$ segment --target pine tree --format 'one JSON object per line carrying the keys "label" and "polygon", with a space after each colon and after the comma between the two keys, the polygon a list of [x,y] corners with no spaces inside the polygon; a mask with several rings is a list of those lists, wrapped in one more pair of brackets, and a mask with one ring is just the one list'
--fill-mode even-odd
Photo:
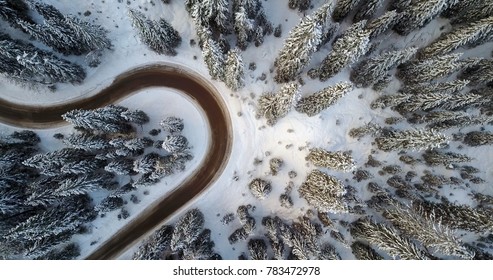
{"label": "pine tree", "polygon": [[72,54],[79,55],[111,48],[111,43],[107,36],[108,31],[98,25],[94,25],[87,22],[82,21],[76,17],[72,16],[66,16],[60,13],[54,6],[38,2],[29,2],[29,4],[37,10],[44,18],[43,24],[38,24],[21,21],[19,23],[22,29],[32,36],[61,53],[68,55]]}
{"label": "pine tree", "polygon": [[256,178],[250,182],[248,186],[250,191],[256,198],[261,200],[263,199],[271,192],[272,188],[270,182],[268,182],[259,178]]}
{"label": "pine tree", "polygon": [[352,83],[344,82],[343,83],[339,83],[333,86],[329,86],[314,94],[306,97],[301,98],[295,107],[298,112],[306,114],[311,117],[317,115],[325,109],[334,104],[342,97],[353,89]]}
{"label": "pine tree", "polygon": [[96,177],[92,176],[84,175],[79,177],[73,178],[68,178],[60,182],[57,188],[53,192],[54,196],[63,197],[84,194],[91,192],[95,190],[104,188],[108,184],[112,184],[107,180],[110,179],[106,176],[98,176]]}
{"label": "pine tree", "polygon": [[216,79],[223,80],[224,78],[225,72],[224,68],[225,64],[225,59],[223,54],[217,42],[210,38],[204,42],[202,53],[204,61],[207,66],[209,70],[209,74],[211,75],[212,79]]}
{"label": "pine tree", "polygon": [[104,151],[112,146],[108,142],[108,141],[104,136],[100,135],[90,134],[92,133],[75,133],[64,139],[64,143],[68,146],[75,149],[80,149],[88,151],[97,150]]}
{"label": "pine tree", "polygon": [[348,172],[355,168],[355,165],[353,159],[350,154],[343,152],[337,151],[339,152],[332,152],[319,148],[314,148],[309,150],[310,151],[305,160],[309,161],[318,167],[324,167],[330,169],[338,170]]}
{"label": "pine tree", "polygon": [[404,15],[393,29],[401,35],[407,35],[411,32],[415,30],[423,27],[436,17],[440,15],[449,5],[450,0],[420,0],[416,1],[412,1],[410,5],[406,7]]}
{"label": "pine tree", "polygon": [[241,89],[245,85],[244,80],[244,66],[241,54],[238,49],[234,49],[229,51],[226,57],[225,66],[226,67],[225,72],[225,76],[224,80],[227,86],[234,91]]}
{"label": "pine tree", "polygon": [[467,1],[456,1],[441,15],[446,17],[451,18],[451,23],[455,25],[456,24],[468,23],[471,19],[478,20],[486,18],[493,14],[493,5],[490,1],[486,0],[471,0]]}
{"label": "pine tree", "polygon": [[368,219],[360,219],[353,223],[351,229],[351,234],[356,238],[366,240],[373,245],[384,251],[392,257],[407,260],[425,260],[429,259],[425,252],[421,251],[418,247],[407,238],[398,233],[395,229],[380,223],[376,223]]}
{"label": "pine tree", "polygon": [[472,257],[471,252],[468,251],[455,235],[455,232],[443,225],[439,219],[437,219],[435,215],[424,216],[420,216],[413,212],[410,208],[394,204],[391,209],[386,209],[383,214],[385,218],[389,220],[395,226],[404,234],[409,237],[420,241],[425,247],[434,249],[434,250],[446,255],[458,256],[462,258],[469,259]]}
{"label": "pine tree", "polygon": [[300,84],[293,82],[283,85],[278,93],[267,93],[261,96],[258,101],[258,111],[259,115],[265,117],[267,120],[268,125],[272,126],[281,118],[282,118],[288,114],[297,99],[299,92]]}
{"label": "pine tree", "polygon": [[361,62],[352,70],[350,78],[355,85],[359,87],[369,87],[386,77],[390,70],[412,58],[418,49],[414,47],[410,47],[402,50],[386,52],[380,55],[365,60]]}
{"label": "pine tree", "polygon": [[478,208],[475,209],[467,205],[453,204],[449,202],[435,203],[427,201],[419,201],[417,200],[413,202],[412,208],[420,215],[425,217],[434,215],[438,219],[445,225],[453,229],[462,229],[473,232],[480,233],[491,231],[493,228],[493,222],[491,219],[491,213],[486,210]]}
{"label": "pine tree", "polygon": [[187,138],[181,135],[168,135],[165,139],[162,145],[163,149],[170,153],[174,154],[183,152],[184,151],[188,148],[188,142]]}
{"label": "pine tree", "polygon": [[264,240],[262,239],[250,239],[248,243],[248,248],[250,255],[251,260],[267,260],[267,245],[266,245]]}
{"label": "pine tree", "polygon": [[172,234],[174,230],[172,226],[168,225],[164,225],[157,230],[140,245],[138,249],[133,255],[132,260],[159,260],[164,259],[164,256],[169,248],[170,243]]}
{"label": "pine tree", "polygon": [[179,221],[175,225],[174,230],[171,238],[170,245],[171,249],[176,252],[190,246],[199,236],[203,228],[204,222],[204,217],[201,211],[197,209],[192,209],[180,217]]}
{"label": "pine tree", "polygon": [[384,14],[377,18],[372,20],[367,23],[366,29],[370,31],[370,39],[374,39],[380,35],[385,33],[387,31],[392,29],[397,22],[401,19],[403,13],[399,13],[395,10],[391,10],[384,13]]}
{"label": "pine tree", "polygon": [[[438,56],[425,60],[416,60],[403,64],[396,76],[408,84],[422,83],[445,77],[456,71],[462,67],[465,64],[459,60],[462,54],[461,52],[448,55]],[[469,80],[471,79],[461,78],[459,79]]]}
{"label": "pine tree", "polygon": [[427,83],[404,85],[400,90],[400,92],[411,95],[414,94],[426,95],[434,93],[439,93],[447,95],[452,95],[457,93],[461,91],[469,84],[469,80],[452,80],[454,81],[439,83]]}
{"label": "pine tree", "polygon": [[378,10],[383,5],[384,1],[382,0],[369,0],[367,1],[362,1],[361,5],[359,6],[355,15],[353,19],[353,22],[357,22],[363,20],[371,20]]}
{"label": "pine tree", "polygon": [[332,18],[337,22],[340,22],[345,19],[347,15],[357,7],[359,6],[362,1],[363,0],[338,0],[336,5],[332,14]]}
{"label": "pine tree", "polygon": [[469,162],[473,159],[465,155],[451,152],[442,152],[435,150],[428,150],[422,155],[426,163],[431,166],[436,166],[441,165],[448,166],[452,164],[459,163]]}
{"label": "pine tree", "polygon": [[194,242],[192,242],[191,246],[187,247],[183,249],[183,255],[182,259],[187,260],[210,260],[214,258],[215,254],[213,250],[214,245],[215,245],[213,241],[211,241],[211,231],[208,229],[204,229]]}
{"label": "pine tree", "polygon": [[113,173],[119,175],[133,175],[134,171],[133,170],[134,162],[132,159],[126,158],[118,158],[108,163],[104,168],[105,171]]}
{"label": "pine tree", "polygon": [[160,126],[166,131],[173,134],[174,133],[180,133],[184,128],[184,126],[183,119],[176,117],[172,116],[164,118],[160,123]]}
{"label": "pine tree", "polygon": [[[277,66],[275,78],[276,82],[280,83],[287,82],[294,80],[299,73],[308,65],[313,54],[321,44],[324,31],[333,27],[330,21],[329,15],[332,9],[332,3],[328,2],[315,11],[314,13],[303,18],[297,26],[293,28],[285,42],[283,47],[280,51],[275,61],[275,65]],[[330,38],[325,38],[326,40],[330,40]]]}
{"label": "pine tree", "polygon": [[423,150],[442,146],[444,144],[449,140],[445,135],[439,133],[432,130],[406,130],[404,131],[390,131],[385,135],[380,136],[375,139],[378,148],[384,151],[403,150]]}
{"label": "pine tree", "polygon": [[316,208],[319,211],[336,213],[347,212],[347,206],[343,199],[343,195],[345,194],[345,189],[341,182],[336,179],[318,170],[314,170],[310,172],[305,181],[300,187],[298,191],[301,197],[307,200],[309,204]]}
{"label": "pine tree", "polygon": [[128,13],[134,27],[137,31],[142,42],[155,52],[159,54],[163,54],[172,56],[176,55],[175,49],[181,42],[181,38],[176,30],[168,23],[163,18],[158,21],[154,21],[147,19],[143,13],[133,9],[129,9]]}
{"label": "pine tree", "polygon": [[477,64],[470,66],[466,64],[465,68],[458,76],[459,79],[464,79],[469,80],[471,85],[475,86],[487,84],[493,81],[493,59],[481,59]]}
{"label": "pine tree", "polygon": [[110,105],[103,108],[92,110],[84,110],[76,109],[68,112],[62,115],[62,118],[72,124],[77,128],[85,130],[90,130],[108,133],[121,133],[125,134],[135,130],[121,114],[129,109],[121,106]]}
{"label": "pine tree", "polygon": [[434,56],[447,54],[461,47],[468,46],[476,46],[481,43],[493,40],[493,16],[481,20],[468,23],[468,24],[454,29],[448,33],[443,34],[431,44],[420,51],[420,56],[423,58],[429,58]]}
{"label": "pine tree", "polygon": [[345,67],[352,63],[356,62],[359,58],[367,52],[369,48],[370,36],[371,32],[365,29],[366,21],[361,21],[354,24],[339,38],[335,42],[332,50],[326,58],[322,62],[319,72],[320,76],[319,77],[321,81],[324,81],[335,75]]}
{"label": "pine tree", "polygon": [[244,7],[240,6],[238,10],[234,15],[234,27],[235,33],[237,37],[237,47],[242,50],[246,50],[248,43],[251,39],[253,35],[254,25],[254,20],[249,18],[247,13]]}
{"label": "pine tree", "polygon": [[11,24],[15,26],[19,20],[25,21],[32,22],[32,20],[29,15],[29,6],[22,0],[0,0],[0,17]]}
{"label": "pine tree", "polygon": [[382,260],[383,258],[382,256],[377,253],[374,249],[367,245],[361,242],[357,241],[351,244],[351,249],[353,254],[356,258],[358,260]]}
{"label": "pine tree", "polygon": [[473,146],[473,147],[477,146],[488,145],[492,145],[493,143],[493,133],[488,132],[484,131],[473,131],[468,133],[467,133],[465,137],[464,138],[463,143],[469,146]]}

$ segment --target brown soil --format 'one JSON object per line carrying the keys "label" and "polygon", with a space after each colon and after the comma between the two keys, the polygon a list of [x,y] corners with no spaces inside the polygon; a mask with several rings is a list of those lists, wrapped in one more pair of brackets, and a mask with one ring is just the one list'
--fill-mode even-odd
{"label": "brown soil", "polygon": [[110,86],[98,93],[90,97],[72,102],[48,107],[40,107],[16,104],[0,99],[0,121],[14,126],[32,128],[44,128],[63,125],[67,124],[60,118],[65,112],[75,109],[92,109],[114,103],[142,89],[152,87],[166,87],[178,89],[193,99],[204,111],[210,128],[211,138],[209,149],[203,162],[191,175],[168,195],[155,202],[88,256],[87,259],[111,259],[116,257],[133,244],[142,236],[157,226],[193,198],[197,196],[215,181],[222,172],[229,158],[232,144],[232,130],[228,111],[219,93],[204,79],[187,71],[172,66],[158,65],[152,65],[130,71],[118,76]]}

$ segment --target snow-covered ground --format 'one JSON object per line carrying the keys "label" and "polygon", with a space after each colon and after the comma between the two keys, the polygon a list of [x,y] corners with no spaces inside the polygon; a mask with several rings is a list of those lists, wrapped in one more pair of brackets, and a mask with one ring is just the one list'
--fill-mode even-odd
{"label": "snow-covered ground", "polygon": [[[309,148],[319,147],[332,151],[351,151],[357,167],[363,167],[370,154],[387,164],[401,164],[396,153],[373,152],[372,138],[368,137],[358,140],[348,136],[349,129],[371,122],[384,125],[384,118],[398,115],[389,109],[381,110],[371,110],[369,105],[379,94],[369,89],[355,89],[321,114],[310,118],[293,110],[273,127],[267,126],[264,119],[257,119],[255,101],[263,92],[276,91],[280,88],[273,80],[274,60],[290,30],[296,25],[303,14],[289,9],[285,1],[271,0],[262,2],[269,20],[276,26],[282,24],[282,38],[268,36],[260,47],[251,46],[242,54],[247,69],[250,62],[256,63],[256,70],[246,70],[246,87],[234,94],[222,82],[212,81],[225,100],[231,115],[234,137],[232,153],[226,168],[217,181],[201,195],[189,203],[168,220],[162,222],[172,224],[189,208],[199,208],[205,215],[205,227],[211,229],[216,251],[225,259],[236,259],[242,252],[246,252],[246,241],[230,245],[227,238],[240,224],[238,219],[225,226],[220,220],[226,213],[235,213],[239,205],[251,205],[256,208],[250,212],[259,225],[263,217],[276,215],[286,220],[293,220],[305,214],[310,208],[305,201],[299,197],[297,189],[314,167],[305,161]],[[193,25],[180,1],[174,0],[168,6],[157,0],[137,0],[129,2],[131,7],[140,9],[152,18],[164,17],[181,34],[182,42],[175,57],[157,55],[148,50],[136,37],[126,13],[127,1],[87,1],[75,4],[70,0],[49,0],[64,12],[78,14],[90,9],[91,15],[82,17],[108,28],[114,51],[107,51],[100,66],[89,71],[86,81],[80,86],[60,85],[57,92],[34,92],[0,81],[2,88],[2,98],[21,103],[38,104],[48,104],[59,103],[91,95],[110,84],[114,77],[128,69],[151,63],[161,62],[179,64],[194,70],[205,77],[209,77],[199,47],[189,45],[190,39],[196,39]],[[176,92],[166,89],[146,90],[124,100],[121,104],[132,109],[142,109],[151,116],[149,127],[144,127],[144,132],[157,127],[159,120],[168,115],[175,115],[185,119],[185,134],[194,148],[194,160],[187,164],[187,172],[170,177],[155,186],[138,190],[139,204],[128,203],[126,207],[132,215],[126,220],[118,220],[116,211],[96,220],[90,233],[73,237],[83,245],[81,259],[88,254],[125,223],[130,221],[157,197],[164,195],[198,166],[207,148],[207,128],[199,110]],[[493,151],[491,146],[467,149],[467,154],[475,159],[469,164],[482,170],[478,175],[487,183],[472,185],[468,188],[447,186],[441,190],[441,195],[447,196],[450,201],[473,205],[473,201],[467,195],[472,189],[493,196],[489,183],[493,182]],[[439,35],[441,25],[450,28],[446,20],[438,19],[430,23],[427,28],[403,38],[396,35],[390,35],[383,40],[382,47],[424,46]],[[329,85],[349,80],[349,68],[324,83],[302,76],[306,83],[301,89],[303,95],[308,95]],[[273,189],[266,199],[259,201],[251,195],[247,186],[250,181],[258,176],[272,182]],[[356,188],[359,196],[364,202],[370,195],[366,188],[367,180],[359,183],[352,179],[353,174],[322,169],[327,173]],[[42,137],[45,150],[54,149],[59,144],[50,136],[57,132],[67,132],[70,128],[65,127],[54,129],[37,131]],[[291,194],[294,204],[290,209],[281,207],[279,197],[291,181],[294,186]],[[490,43],[466,52],[466,56],[490,56],[493,44]],[[323,237],[337,248],[343,259],[354,258],[348,249],[327,235]],[[280,158],[285,162],[277,176],[270,175],[269,162],[270,158]],[[328,44],[314,55],[309,68],[318,64],[327,55],[329,48]],[[369,169],[375,176],[373,181],[384,184],[390,175],[378,176],[378,169]],[[421,175],[425,165],[413,166],[403,165],[404,172],[413,170]],[[457,176],[456,172],[437,167],[434,172],[447,176]],[[349,214],[330,215],[334,220],[351,220]],[[123,254],[120,259],[130,259],[138,244]],[[399,87],[399,83],[396,79],[386,91],[391,92]],[[262,227],[258,226],[253,235],[263,237]],[[460,142],[451,142],[451,151],[457,151]],[[288,178],[289,170],[297,173],[296,178]],[[420,157],[418,152],[410,152],[410,156]],[[312,1],[317,8],[322,0]],[[462,131],[478,130],[479,126]],[[396,128],[407,128],[402,124],[398,124]],[[149,190],[149,195],[142,195],[145,190]],[[341,226],[336,225],[337,230],[344,230]],[[254,165],[256,159],[262,161]]]}

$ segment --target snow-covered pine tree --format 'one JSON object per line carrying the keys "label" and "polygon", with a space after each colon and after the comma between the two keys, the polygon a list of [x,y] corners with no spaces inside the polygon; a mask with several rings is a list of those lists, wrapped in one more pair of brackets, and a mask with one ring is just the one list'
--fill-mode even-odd
{"label": "snow-covered pine tree", "polygon": [[22,42],[18,40],[13,40],[6,35],[0,34],[0,61],[2,61],[0,68],[0,73],[2,73],[14,81],[29,85],[32,84],[41,84],[50,85],[56,83],[66,83],[79,84],[85,79],[86,74],[82,67],[76,64],[57,57],[51,53],[44,51],[33,46]]}
{"label": "snow-covered pine tree", "polygon": [[224,82],[231,90],[236,91],[240,89],[245,85],[244,80],[244,66],[243,61],[240,50],[236,49],[231,49],[226,56],[225,67],[226,67],[225,72]]}
{"label": "snow-covered pine tree", "polygon": [[440,219],[433,215],[420,216],[408,207],[394,203],[393,207],[385,210],[383,216],[388,220],[404,234],[410,238],[420,241],[425,247],[430,248],[442,254],[456,256],[465,259],[473,258],[471,252],[465,248],[461,241],[456,237],[456,233],[441,223]]}
{"label": "snow-covered pine tree", "polygon": [[298,9],[299,12],[305,11],[310,8],[311,2],[311,0],[289,0],[288,5],[289,8],[292,9]]}
{"label": "snow-covered pine tree", "polygon": [[319,212],[343,213],[348,211],[346,203],[344,200],[344,194],[346,193],[344,185],[337,179],[318,170],[313,170],[308,175],[304,183],[303,182],[298,191],[301,197],[307,200],[310,205],[316,208]]}
{"label": "snow-covered pine tree", "polygon": [[173,134],[174,133],[180,133],[184,128],[184,126],[183,119],[173,116],[172,116],[164,118],[160,123],[160,126],[166,131]]}
{"label": "snow-covered pine tree", "polygon": [[299,90],[300,85],[295,82],[284,84],[278,93],[267,93],[261,96],[258,101],[258,114],[266,118],[268,125],[272,126],[281,118],[287,115],[291,109],[298,98]]}
{"label": "snow-covered pine tree", "polygon": [[377,108],[383,109],[389,107],[393,107],[406,102],[408,101],[410,97],[408,94],[400,93],[399,92],[395,94],[391,94],[383,95],[374,100],[370,105],[372,109],[379,109]]}
{"label": "snow-covered pine tree", "polygon": [[[332,28],[332,24],[329,16],[332,10],[332,2],[327,2],[310,15],[306,16],[290,31],[289,35],[275,60],[276,71],[275,80],[279,83],[288,82],[294,80],[299,73],[308,65],[313,54],[321,44],[324,31]],[[330,40],[330,38],[325,39]]]}
{"label": "snow-covered pine tree", "polygon": [[325,109],[334,104],[342,97],[353,89],[352,83],[347,82],[343,82],[335,85],[327,87],[319,91],[312,95],[305,97],[301,98],[295,107],[298,112],[307,114],[309,117],[317,115]]}
{"label": "snow-covered pine tree", "polygon": [[204,229],[197,238],[194,242],[192,242],[191,246],[185,247],[183,250],[183,255],[182,260],[210,260],[220,258],[213,250],[215,243],[211,239],[211,231],[208,229]]}
{"label": "snow-covered pine tree", "polygon": [[140,245],[138,249],[133,255],[132,260],[158,260],[165,259],[165,255],[166,251],[170,249],[169,246],[171,239],[172,234],[174,230],[172,226],[168,225],[164,225],[157,230]]}
{"label": "snow-covered pine tree", "polygon": [[338,170],[348,172],[354,169],[355,167],[354,161],[352,157],[349,153],[345,152],[337,151],[339,152],[333,152],[325,150],[321,148],[314,148],[310,149],[309,153],[305,159],[313,164],[318,167],[324,167],[330,169]]}
{"label": "snow-covered pine tree", "polygon": [[493,133],[485,131],[474,131],[467,133],[464,138],[463,143],[469,146],[473,146],[492,145],[493,143]]}
{"label": "snow-covered pine tree", "polygon": [[150,49],[159,54],[163,54],[173,56],[177,54],[175,49],[181,42],[181,38],[178,33],[166,20],[162,19],[155,21],[146,18],[146,16],[141,12],[133,9],[129,9],[128,14],[132,21],[132,24],[137,31],[141,41],[150,48]]}
{"label": "snow-covered pine tree", "polygon": [[102,135],[93,134],[85,132],[81,133],[74,133],[64,139],[63,142],[68,146],[72,148],[85,150],[90,151],[95,150],[104,151],[112,147],[111,146],[106,138]]}
{"label": "snow-covered pine tree", "polygon": [[487,84],[493,81],[493,59],[487,59],[485,58],[480,60],[477,64],[470,66],[466,66],[463,70],[458,76],[459,79],[464,79],[469,80],[471,85],[475,86]]}
{"label": "snow-covered pine tree", "polygon": [[334,21],[339,22],[343,21],[351,11],[352,11],[359,6],[362,1],[363,0],[337,0],[337,2],[334,9],[332,15],[332,19],[333,17]]}
{"label": "snow-covered pine tree", "polygon": [[462,91],[470,82],[467,80],[462,80],[458,79],[452,81],[440,83],[426,83],[416,84],[404,85],[399,91],[405,94],[410,94],[408,95],[417,94],[426,95],[434,93],[440,93],[448,95],[452,95]]}
{"label": "snow-covered pine tree", "polygon": [[256,198],[261,200],[265,198],[272,190],[271,183],[266,181],[259,178],[256,178],[250,182],[248,186],[250,191]]}
{"label": "snow-covered pine tree", "polygon": [[353,22],[357,22],[363,20],[368,20],[372,19],[380,7],[382,7],[384,0],[366,0],[368,1],[363,1],[361,5],[359,6],[355,15],[354,14]]}
{"label": "snow-covered pine tree", "polygon": [[238,10],[234,15],[234,30],[237,37],[237,47],[242,50],[246,50],[248,43],[251,39],[253,35],[254,25],[254,20],[249,18],[247,13],[244,7],[240,6]]}
{"label": "snow-covered pine tree", "polygon": [[413,57],[417,50],[418,49],[414,47],[404,49],[395,51],[389,51],[377,56],[365,60],[361,62],[355,67],[352,70],[350,77],[351,81],[358,87],[369,87],[386,77],[391,70],[400,64],[406,62]]}
{"label": "snow-covered pine tree", "polygon": [[[404,81],[405,84],[413,84],[422,83],[445,77],[458,70],[465,64],[459,60],[463,53],[453,53],[453,54],[438,56],[423,60],[413,60],[402,65],[397,73],[397,77]],[[462,77],[459,79],[470,80],[466,78]]]}
{"label": "snow-covered pine tree", "polygon": [[370,21],[369,20],[365,29],[370,30],[371,34],[369,35],[370,39],[374,39],[378,37],[379,35],[383,34],[387,31],[392,29],[397,22],[399,21],[402,16],[402,13],[398,13],[398,12],[394,10],[391,10],[386,12],[382,15],[381,16]]}
{"label": "snow-covered pine tree", "polygon": [[351,225],[351,234],[357,239],[362,239],[384,251],[393,258],[398,258],[404,260],[428,260],[429,258],[426,253],[422,251],[410,240],[402,235],[393,228],[383,224],[374,222],[367,218],[363,218],[358,220]]}
{"label": "snow-covered pine tree", "polygon": [[211,38],[208,38],[203,45],[202,53],[204,61],[208,68],[210,76],[215,80],[223,80],[224,78],[225,59],[221,49],[220,49],[219,45],[216,41]]}
{"label": "snow-covered pine tree", "polygon": [[19,23],[23,30],[38,40],[44,43],[50,47],[63,54],[68,55],[72,54],[77,55],[86,54],[95,51],[100,51],[111,48],[111,42],[107,37],[107,30],[98,25],[91,24],[73,16],[67,16],[60,13],[54,6],[48,4],[32,1],[28,1],[29,5],[36,9],[44,18],[43,24],[39,24],[20,21]]}
{"label": "snow-covered pine tree", "polygon": [[2,18],[10,24],[16,26],[19,20],[30,22],[33,22],[29,15],[29,7],[24,0],[0,0],[0,17]]}
{"label": "snow-covered pine tree", "polygon": [[469,0],[467,1],[455,1],[447,10],[442,13],[442,17],[443,16],[450,18],[453,25],[458,24],[467,23],[471,21],[471,19],[478,20],[489,17],[493,14],[493,3],[487,0]]}
{"label": "snow-covered pine tree", "polygon": [[422,155],[426,163],[431,166],[436,166],[440,165],[449,166],[453,164],[458,163],[470,162],[473,159],[468,156],[461,154],[450,152],[443,152],[436,150],[428,150]]}
{"label": "snow-covered pine tree", "polygon": [[150,173],[154,171],[155,169],[160,156],[156,153],[151,153],[147,154],[141,158],[134,161],[134,165],[133,170],[142,174]]}
{"label": "snow-covered pine tree", "polygon": [[127,121],[138,125],[142,125],[147,123],[149,122],[149,118],[147,114],[144,111],[140,110],[133,110],[135,111],[129,110],[125,110],[120,114],[123,119]]}
{"label": "snow-covered pine tree", "polygon": [[62,118],[66,121],[74,125],[74,127],[85,130],[89,130],[107,133],[120,133],[125,134],[135,130],[121,114],[129,109],[119,106],[110,105],[96,110],[84,110],[76,109],[68,112],[62,115]]}
{"label": "snow-covered pine tree", "polygon": [[162,143],[162,148],[166,151],[173,154],[180,153],[184,151],[188,148],[188,142],[187,138],[181,135],[168,135],[164,140],[163,145]]}
{"label": "snow-covered pine tree", "polygon": [[[461,47],[468,46],[476,46],[489,41],[493,40],[493,16],[491,16],[477,21],[471,22],[463,26],[460,26],[451,30],[450,32],[442,34],[440,37],[431,44],[420,51],[420,57],[425,58],[429,58],[434,56],[447,54]],[[493,4],[491,8],[493,13]]]}
{"label": "snow-covered pine tree", "polygon": [[127,158],[117,158],[108,163],[104,168],[105,171],[113,173],[119,175],[133,175],[134,171],[133,169],[134,163],[133,159]]}
{"label": "snow-covered pine tree", "polygon": [[113,184],[113,181],[110,182],[106,181],[110,178],[107,176],[93,176],[83,175],[78,177],[72,178],[68,178],[60,182],[57,188],[53,190],[53,194],[58,197],[63,197],[83,194],[91,192],[98,189],[102,189],[109,184]]}
{"label": "snow-covered pine tree", "polygon": [[262,239],[250,239],[248,243],[248,248],[251,260],[266,260],[268,259],[267,252],[267,246],[264,240]]}
{"label": "snow-covered pine tree", "polygon": [[422,150],[436,148],[440,147],[448,142],[448,137],[443,134],[437,132],[432,130],[406,130],[402,131],[389,131],[386,134],[376,138],[375,140],[378,148],[384,151],[403,150]]}
{"label": "snow-covered pine tree", "polygon": [[199,209],[193,208],[195,209],[190,210],[182,216],[180,218],[176,224],[175,224],[173,233],[171,238],[170,245],[171,249],[176,252],[180,251],[187,247],[191,246],[194,241],[198,238],[203,229],[204,223],[204,217],[202,213]]}
{"label": "snow-covered pine tree", "polygon": [[358,260],[382,260],[383,258],[382,256],[378,254],[375,250],[368,245],[365,244],[359,241],[357,241],[351,244],[351,250],[353,254],[356,258]]}
{"label": "snow-covered pine tree", "polygon": [[405,8],[405,12],[403,16],[395,26],[393,29],[401,35],[407,35],[415,30],[423,27],[436,17],[448,7],[451,2],[455,2],[455,0],[419,0],[413,1]]}
{"label": "snow-covered pine tree", "polygon": [[350,26],[342,36],[336,40],[331,51],[327,57],[323,60],[319,70],[319,77],[322,82],[334,76],[345,67],[352,63],[356,62],[363,55],[368,51],[370,39],[369,37],[372,31],[365,29],[366,21],[364,20]]}
{"label": "snow-covered pine tree", "polygon": [[461,229],[478,233],[493,231],[493,222],[491,218],[491,214],[488,210],[479,208],[473,208],[464,204],[454,204],[449,202],[435,203],[427,201],[421,201],[417,200],[413,202],[412,207],[416,213],[425,217],[430,216],[434,216],[441,220],[441,223],[453,229]]}

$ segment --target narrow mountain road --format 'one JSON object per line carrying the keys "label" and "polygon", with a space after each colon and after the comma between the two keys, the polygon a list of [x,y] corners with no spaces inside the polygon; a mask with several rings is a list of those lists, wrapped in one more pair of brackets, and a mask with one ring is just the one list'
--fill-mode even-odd
{"label": "narrow mountain road", "polygon": [[[68,124],[62,120],[61,115],[68,111],[75,109],[93,109],[114,103],[142,89],[153,87],[166,87],[180,90],[194,100],[203,110],[210,128],[211,137],[206,155],[200,166],[183,182],[171,193],[155,202],[115,234],[99,246],[87,259],[111,259],[116,257],[140,238],[178,210],[189,201],[196,197],[216,180],[221,174],[229,158],[232,145],[232,128],[228,111],[219,93],[203,78],[186,70],[174,66],[160,65],[151,65],[129,71],[116,77],[112,84],[98,93],[90,97],[59,105],[46,107],[40,107],[16,104],[0,99],[0,122],[19,127],[32,128],[46,128]],[[164,109],[167,104],[162,104]]]}

